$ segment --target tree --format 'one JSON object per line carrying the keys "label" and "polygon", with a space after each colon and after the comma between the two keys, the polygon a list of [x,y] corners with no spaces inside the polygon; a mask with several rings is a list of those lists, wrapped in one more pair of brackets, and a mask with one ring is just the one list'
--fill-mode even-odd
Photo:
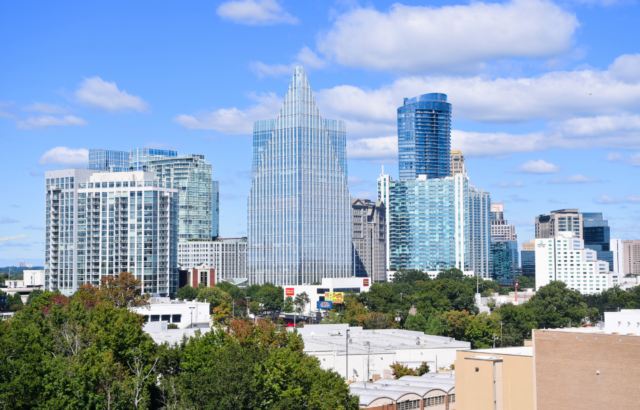
{"label": "tree", "polygon": [[216,286],[231,296],[234,301],[241,299],[245,299],[247,294],[243,291],[237,286],[229,282],[222,281],[218,283],[217,282]]}
{"label": "tree", "polygon": [[405,322],[404,327],[408,330],[419,331],[424,332],[427,326],[427,321],[423,315],[419,313],[413,315],[409,315]]}
{"label": "tree", "polygon": [[284,290],[282,287],[278,287],[270,283],[266,283],[260,287],[259,291],[255,293],[251,300],[255,300],[263,303],[264,310],[268,312],[273,312],[280,311],[284,302]]}
{"label": "tree", "polygon": [[466,278],[465,277],[463,273],[464,272],[459,269],[455,268],[452,268],[441,272],[437,275],[436,280],[447,279],[453,280],[456,281],[462,281]]}
{"label": "tree", "polygon": [[395,379],[399,379],[404,376],[414,376],[416,375],[416,371],[412,369],[405,365],[399,364],[401,363],[396,362],[391,365],[390,366],[392,370],[392,375]]}
{"label": "tree", "polygon": [[37,290],[32,291],[29,295],[27,299],[26,305],[30,305],[34,299],[35,299],[45,292],[42,291],[42,290],[37,289]]}
{"label": "tree", "polygon": [[535,289],[535,276],[529,276],[521,275],[515,278],[518,281],[518,285],[519,289],[523,289],[530,288]]}
{"label": "tree", "polygon": [[525,304],[526,308],[532,312],[539,328],[558,328],[571,325],[576,326],[586,322],[588,318],[593,311],[589,309],[587,305],[584,301],[580,292],[570,290],[564,282],[554,281],[549,284],[540,288],[536,294]]}
{"label": "tree", "polygon": [[422,362],[420,366],[416,369],[417,376],[421,376],[425,374],[430,372],[430,368],[427,362]]}
{"label": "tree", "polygon": [[22,309],[24,305],[21,295],[19,293],[15,293],[12,295],[8,295],[7,298],[7,306],[8,304],[10,310],[13,311],[17,311]]}
{"label": "tree", "polygon": [[188,301],[196,300],[198,294],[198,290],[194,289],[193,287],[189,285],[185,285],[176,292],[176,298],[183,300]]}
{"label": "tree", "polygon": [[395,274],[393,280],[394,284],[404,283],[408,283],[412,284],[418,281],[422,281],[426,282],[430,281],[428,274],[418,270],[413,269],[411,270],[398,270]]}
{"label": "tree", "polygon": [[213,313],[215,308],[219,306],[223,303],[226,303],[230,306],[232,302],[231,296],[214,285],[213,287],[203,287],[198,290],[197,301],[200,302],[208,302],[210,305],[210,313]]}
{"label": "tree", "polygon": [[290,296],[286,296],[282,310],[282,311],[288,313],[292,313],[294,310],[294,305],[293,298]]}
{"label": "tree", "polygon": [[99,287],[97,288],[90,284],[83,284],[78,291],[79,297],[91,299],[91,295],[95,295],[99,300],[108,300],[114,303],[115,307],[132,307],[148,305],[148,295],[142,295],[142,291],[141,280],[137,278],[129,272],[123,272],[116,276],[107,276],[102,278]]}
{"label": "tree", "polygon": [[300,311],[304,312],[304,311],[306,304],[310,303],[310,299],[308,294],[305,292],[304,292],[297,294],[293,302],[296,307],[300,308]]}

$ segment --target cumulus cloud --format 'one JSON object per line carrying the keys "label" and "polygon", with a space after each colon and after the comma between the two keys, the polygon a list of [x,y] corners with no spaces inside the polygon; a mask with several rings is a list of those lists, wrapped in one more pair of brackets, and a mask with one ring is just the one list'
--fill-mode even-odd
{"label": "cumulus cloud", "polygon": [[125,90],[119,90],[115,82],[107,82],[96,76],[96,77],[85,79],[75,93],[76,99],[81,103],[87,106],[107,111],[111,113],[133,111],[143,112],[148,110],[148,103],[140,97],[128,94]]}
{"label": "cumulus cloud", "polygon": [[385,159],[392,162],[396,162],[398,157],[398,145],[396,136],[387,136],[389,137],[369,138],[365,138],[347,141],[347,154],[350,159],[370,159],[383,160]]}
{"label": "cumulus cloud", "polygon": [[333,27],[319,37],[318,50],[342,65],[395,72],[399,71],[410,72],[465,70],[479,69],[484,61],[514,57],[542,58],[560,55],[569,51],[573,43],[573,36],[579,23],[575,15],[564,10],[550,1],[538,0],[515,0],[507,3],[495,3],[473,2],[468,5],[445,6],[439,7],[394,5],[387,11],[382,12],[371,8],[354,8],[337,17]]}
{"label": "cumulus cloud", "polygon": [[552,184],[574,184],[595,183],[602,182],[602,180],[595,178],[588,177],[580,174],[576,174],[568,177],[554,178],[548,181]]}
{"label": "cumulus cloud", "polygon": [[15,119],[16,117],[15,115],[10,112],[7,111],[7,109],[12,109],[15,104],[14,102],[10,101],[0,101],[0,118],[7,119]]}
{"label": "cumulus cloud", "polygon": [[542,174],[553,173],[557,173],[561,172],[561,168],[558,166],[540,159],[537,161],[531,160],[519,166],[516,171],[523,173]]}
{"label": "cumulus cloud", "polygon": [[19,221],[9,217],[0,217],[0,224],[16,223]]}
{"label": "cumulus cloud", "polygon": [[25,111],[36,112],[46,114],[65,114],[69,112],[69,110],[65,108],[55,104],[43,103],[36,102],[32,104],[21,108]]}
{"label": "cumulus cloud", "polygon": [[624,198],[616,198],[610,197],[604,194],[602,194],[593,201],[599,204],[617,204],[628,203],[635,204],[640,203],[640,196],[636,195],[629,195]]}
{"label": "cumulus cloud", "polygon": [[75,166],[86,167],[88,160],[88,150],[83,148],[77,149],[59,146],[51,149],[43,154],[39,161],[39,165],[43,166],[46,165]]}
{"label": "cumulus cloud", "polygon": [[235,108],[219,109],[209,112],[202,112],[191,115],[179,115],[173,119],[175,122],[189,129],[215,130],[225,134],[233,135],[246,134],[251,134],[253,129],[253,122],[262,119],[276,118],[283,101],[274,93],[258,95],[253,94],[249,97],[256,101],[256,104],[246,110],[242,110]]}
{"label": "cumulus cloud", "polygon": [[524,187],[524,185],[522,182],[518,181],[516,182],[501,182],[497,184],[497,186],[503,188],[520,187]]}
{"label": "cumulus cloud", "polygon": [[48,115],[43,116],[32,117],[22,120],[18,120],[16,124],[18,129],[38,129],[62,126],[86,126],[87,122],[81,118],[75,116],[69,115],[62,117],[56,117]]}
{"label": "cumulus cloud", "polygon": [[256,72],[259,77],[286,75],[291,76],[293,73],[296,66],[302,66],[306,68],[320,68],[325,65],[325,61],[320,58],[316,53],[309,48],[305,46],[300,51],[295,58],[293,63],[289,64],[277,64],[271,65],[260,62],[252,62],[251,65],[252,70]]}
{"label": "cumulus cloud", "polygon": [[619,153],[611,153],[607,155],[606,160],[610,162],[621,162],[629,164],[635,166],[640,166],[640,152],[632,155],[623,155]]}
{"label": "cumulus cloud", "polygon": [[284,11],[281,5],[275,0],[238,0],[234,1],[228,1],[220,5],[217,10],[217,14],[224,19],[230,20],[236,23],[250,25],[271,25],[280,23],[291,24],[295,24],[299,22],[297,18]]}
{"label": "cumulus cloud", "polygon": [[635,54],[631,55],[624,55],[617,58],[609,67],[609,71],[614,77],[626,82],[633,84],[640,82],[640,54]]}

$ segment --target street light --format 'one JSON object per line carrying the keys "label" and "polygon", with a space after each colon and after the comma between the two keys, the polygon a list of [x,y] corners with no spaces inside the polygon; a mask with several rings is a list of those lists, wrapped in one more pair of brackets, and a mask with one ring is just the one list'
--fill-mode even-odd
{"label": "street light", "polygon": [[347,382],[349,382],[349,378],[348,359],[348,352],[349,338],[349,334],[350,330],[348,328],[346,331],[346,370]]}
{"label": "street light", "polygon": [[195,309],[195,306],[191,306],[193,307],[189,307],[191,316],[191,320],[190,327],[191,329],[193,325],[193,309]]}

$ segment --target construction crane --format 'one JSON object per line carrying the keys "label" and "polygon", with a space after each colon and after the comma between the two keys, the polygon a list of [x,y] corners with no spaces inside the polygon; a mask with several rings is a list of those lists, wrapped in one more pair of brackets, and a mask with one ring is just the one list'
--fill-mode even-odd
{"label": "construction crane", "polygon": [[11,236],[7,237],[0,237],[0,242],[1,242],[20,239],[27,238],[30,236],[26,234],[22,234],[22,235]]}

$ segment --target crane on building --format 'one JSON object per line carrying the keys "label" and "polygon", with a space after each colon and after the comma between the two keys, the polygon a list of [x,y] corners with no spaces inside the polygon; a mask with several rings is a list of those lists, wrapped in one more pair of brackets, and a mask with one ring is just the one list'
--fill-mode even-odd
{"label": "crane on building", "polygon": [[26,234],[22,234],[22,235],[11,236],[7,237],[0,237],[0,242],[8,241],[13,240],[28,238],[30,236]]}

